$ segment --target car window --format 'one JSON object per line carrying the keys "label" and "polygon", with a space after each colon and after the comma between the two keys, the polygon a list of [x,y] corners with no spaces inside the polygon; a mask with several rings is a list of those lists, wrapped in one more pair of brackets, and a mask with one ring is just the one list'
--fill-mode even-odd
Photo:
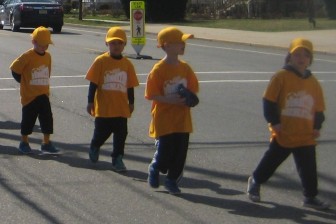
{"label": "car window", "polygon": [[53,0],[21,0],[21,2],[31,2],[46,3],[55,3],[55,1]]}

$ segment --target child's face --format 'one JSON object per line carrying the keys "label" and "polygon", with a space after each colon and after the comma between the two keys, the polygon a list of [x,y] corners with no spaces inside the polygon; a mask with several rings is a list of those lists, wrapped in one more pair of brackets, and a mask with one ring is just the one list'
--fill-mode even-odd
{"label": "child's face", "polygon": [[112,56],[117,56],[121,55],[124,49],[125,45],[125,43],[123,41],[119,40],[115,40],[111,41],[107,43],[106,43],[109,48],[109,51]]}
{"label": "child's face", "polygon": [[298,70],[302,72],[306,70],[307,68],[311,63],[312,57],[309,51],[304,48],[298,48],[291,54],[290,58],[289,63],[293,66]]}
{"label": "child's face", "polygon": [[185,42],[180,42],[178,43],[168,43],[164,44],[164,48],[168,55],[169,54],[184,55],[185,49],[185,44],[186,46]]}
{"label": "child's face", "polygon": [[32,42],[34,46],[34,50],[38,53],[40,54],[44,54],[47,49],[48,49],[49,45],[50,44],[44,45],[40,45],[35,41],[33,40]]}

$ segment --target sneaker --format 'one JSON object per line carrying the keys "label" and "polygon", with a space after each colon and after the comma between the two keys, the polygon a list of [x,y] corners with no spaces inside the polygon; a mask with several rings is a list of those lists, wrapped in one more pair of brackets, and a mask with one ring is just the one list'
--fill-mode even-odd
{"label": "sneaker", "polygon": [[41,147],[41,151],[44,153],[54,154],[59,153],[59,150],[57,149],[56,148],[50,141],[49,143],[45,144],[47,143],[42,143]]}
{"label": "sneaker", "polygon": [[303,202],[303,207],[312,208],[318,210],[325,210],[330,209],[328,208],[332,205],[328,204],[330,203],[324,202],[315,197],[313,198],[305,198]]}
{"label": "sneaker", "polygon": [[247,193],[249,197],[250,200],[254,202],[260,202],[260,184],[257,184],[254,180],[252,176],[251,175],[248,179]]}
{"label": "sneaker", "polygon": [[175,180],[173,180],[166,178],[165,185],[166,191],[167,189],[169,193],[173,195],[176,195],[181,194],[181,190],[179,189]]}
{"label": "sneaker", "polygon": [[148,168],[148,184],[153,188],[158,188],[159,186],[159,171],[157,169],[153,168],[152,164],[150,164]]}
{"label": "sneaker", "polygon": [[100,149],[96,147],[92,146],[91,146],[89,150],[89,157],[92,163],[97,163],[97,162],[99,158],[99,153]]}
{"label": "sneaker", "polygon": [[122,157],[123,157],[122,155],[118,155],[116,158],[112,158],[112,170],[116,172],[125,172],[127,169],[123,162]]}
{"label": "sneaker", "polygon": [[24,154],[28,154],[32,152],[32,150],[29,144],[30,143],[24,142],[21,141],[19,145],[19,148],[18,148],[20,152]]}

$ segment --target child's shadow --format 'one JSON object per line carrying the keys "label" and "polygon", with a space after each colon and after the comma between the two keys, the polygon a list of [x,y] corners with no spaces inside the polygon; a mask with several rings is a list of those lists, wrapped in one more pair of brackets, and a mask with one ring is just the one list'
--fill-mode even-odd
{"label": "child's shadow", "polygon": [[0,121],[0,129],[12,130],[16,130],[20,129],[21,126],[20,123],[15,122],[11,121]]}

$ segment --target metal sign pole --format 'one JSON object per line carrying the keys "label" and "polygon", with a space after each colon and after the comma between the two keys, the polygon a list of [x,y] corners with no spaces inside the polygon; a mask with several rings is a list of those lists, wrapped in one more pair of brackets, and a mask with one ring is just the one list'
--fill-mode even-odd
{"label": "metal sign pole", "polygon": [[153,58],[149,56],[141,55],[140,53],[146,42],[145,29],[145,2],[143,1],[130,1],[130,20],[131,30],[130,28],[131,34],[131,44],[136,53],[136,56],[130,56],[138,59],[151,59]]}

